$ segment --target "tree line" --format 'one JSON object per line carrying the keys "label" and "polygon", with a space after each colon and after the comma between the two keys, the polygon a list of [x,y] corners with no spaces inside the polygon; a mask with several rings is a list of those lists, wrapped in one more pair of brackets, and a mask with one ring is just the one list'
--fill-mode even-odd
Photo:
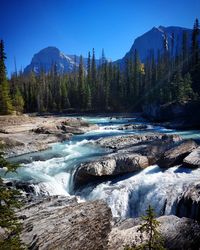
{"label": "tree line", "polygon": [[[199,35],[200,35],[198,18],[194,24],[192,35],[192,41],[188,41],[188,33],[184,30],[181,38],[182,42],[181,50],[174,53],[175,49],[175,39],[173,33],[169,39],[165,34],[163,41],[163,50],[158,52],[156,56],[153,50],[145,63],[141,63],[137,49],[127,58],[124,67],[107,61],[103,51],[100,66],[97,67],[95,60],[95,52],[93,48],[92,54],[88,53],[87,69],[84,68],[83,59],[80,55],[79,67],[75,65],[72,72],[64,74],[59,74],[55,63],[49,72],[42,71],[38,74],[34,73],[33,71],[26,75],[21,72],[15,72],[9,81],[6,79],[5,56],[3,41],[0,44],[0,114],[7,114],[12,113],[14,109],[17,112],[66,112],[70,110],[83,111],[138,111],[142,109],[143,105],[147,105],[153,103],[158,105],[175,102],[199,101],[200,93],[200,56]],[[187,44],[191,44],[190,48]]]}

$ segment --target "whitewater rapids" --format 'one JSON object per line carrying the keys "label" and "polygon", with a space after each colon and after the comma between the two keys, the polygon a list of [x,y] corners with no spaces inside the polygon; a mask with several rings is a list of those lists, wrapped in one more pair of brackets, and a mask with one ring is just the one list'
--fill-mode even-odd
{"label": "whitewater rapids", "polygon": [[[76,193],[73,189],[73,174],[78,165],[82,162],[94,159],[99,156],[107,154],[107,151],[97,146],[93,142],[98,138],[123,134],[144,133],[148,131],[154,132],[175,133],[176,131],[150,125],[149,123],[146,130],[121,131],[117,129],[118,126],[129,123],[130,118],[113,119],[99,117],[101,118],[92,117],[94,118],[83,117],[92,123],[96,123],[100,126],[99,130],[92,131],[82,135],[74,136],[71,141],[63,143],[54,144],[51,149],[43,152],[21,156],[22,167],[17,170],[18,173],[9,173],[6,177],[7,181],[16,181],[25,183],[33,188],[35,195],[64,195],[68,196],[73,195],[78,195],[81,200],[92,200],[101,199],[105,200],[110,207],[114,217],[119,217],[123,218],[132,217],[137,217],[143,214],[149,205],[153,206],[157,215],[168,214],[175,214],[177,200],[185,188],[189,185],[200,179],[200,169],[192,170],[176,167],[170,168],[164,171],[157,166],[151,166],[136,174],[130,174],[115,178],[109,181],[94,185],[90,184],[86,187]],[[200,135],[199,131],[183,131],[178,133],[185,138],[196,138]],[[2,174],[3,170],[0,170]]]}

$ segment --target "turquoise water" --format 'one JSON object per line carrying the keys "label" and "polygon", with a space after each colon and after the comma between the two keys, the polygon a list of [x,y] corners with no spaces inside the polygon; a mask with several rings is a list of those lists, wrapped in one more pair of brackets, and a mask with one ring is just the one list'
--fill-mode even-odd
{"label": "turquoise water", "polygon": [[[24,182],[31,186],[34,191],[35,195],[77,195],[83,200],[103,199],[108,203],[112,210],[114,216],[121,217],[135,217],[141,215],[150,203],[156,208],[156,214],[171,214],[175,213],[175,206],[177,198],[186,186],[200,179],[200,169],[189,171],[183,168],[171,168],[163,172],[158,166],[151,166],[137,174],[130,174],[122,177],[118,177],[113,180],[94,185],[89,185],[77,193],[74,193],[73,186],[73,175],[74,171],[79,165],[82,162],[91,160],[99,156],[107,154],[109,152],[93,144],[95,140],[104,137],[120,135],[144,133],[148,132],[173,133],[179,134],[184,138],[191,138],[200,139],[200,131],[177,131],[158,126],[154,126],[149,123],[146,123],[137,117],[123,117],[119,118],[113,117],[86,117],[81,117],[91,123],[99,124],[100,128],[82,135],[73,136],[71,140],[63,143],[57,143],[53,145],[51,149],[37,153],[29,154],[11,159],[13,161],[22,162],[17,174],[8,174],[5,179]],[[117,130],[119,126],[132,123],[145,123],[148,129],[140,130]]]}

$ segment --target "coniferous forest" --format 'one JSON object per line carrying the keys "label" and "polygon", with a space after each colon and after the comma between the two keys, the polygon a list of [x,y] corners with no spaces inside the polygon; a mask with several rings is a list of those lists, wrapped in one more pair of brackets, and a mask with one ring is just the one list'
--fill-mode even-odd
{"label": "coniferous forest", "polygon": [[[194,24],[192,36],[192,41],[188,41],[187,33],[184,31],[181,38],[182,44],[181,50],[175,53],[174,43],[175,44],[173,33],[170,41],[165,36],[163,40],[163,50],[157,52],[156,56],[153,51],[145,63],[141,63],[140,56],[136,50],[126,61],[124,67],[121,67],[115,63],[108,62],[102,52],[101,64],[97,67],[95,63],[95,50],[88,54],[87,70],[84,68],[82,55],[80,58],[79,67],[74,67],[73,72],[62,75],[58,73],[56,64],[52,65],[51,71],[47,73],[41,70],[40,74],[17,72],[13,73],[9,81],[6,76],[4,44],[1,40],[0,49],[0,114],[9,114],[16,110],[17,113],[26,112],[57,112],[82,111],[107,112],[108,111],[141,111],[143,106],[149,104],[154,104],[159,105],[169,103],[199,101],[200,93],[200,53],[199,38],[200,34],[198,18]],[[170,49],[168,45],[169,41],[171,44]]]}

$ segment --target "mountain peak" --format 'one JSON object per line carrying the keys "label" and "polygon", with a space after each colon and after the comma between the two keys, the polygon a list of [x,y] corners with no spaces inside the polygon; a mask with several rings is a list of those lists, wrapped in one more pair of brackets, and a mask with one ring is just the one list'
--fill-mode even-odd
{"label": "mountain peak", "polygon": [[[31,72],[32,71],[36,73],[37,74],[41,72],[41,70],[44,70],[45,72],[49,72],[52,68],[53,65],[56,64],[58,73],[65,73],[72,72],[75,66],[77,68],[79,64],[80,58],[79,56],[73,55],[67,55],[59,50],[57,47],[51,46],[47,46],[49,47],[44,48],[34,55],[32,59],[30,64],[24,69],[24,73],[26,74]],[[83,58],[83,62],[86,70],[87,61],[87,58]],[[96,60],[96,65],[98,66],[100,62],[99,60]]]}
{"label": "mountain peak", "polygon": [[44,70],[49,73],[54,63],[55,65],[56,63],[58,72],[61,73],[72,71],[72,70],[74,67],[75,63],[71,58],[67,56],[56,47],[52,46],[50,46],[41,50],[33,56],[33,57],[30,64],[24,69],[24,73],[28,73],[31,71],[35,71],[33,72],[38,73],[42,70]]}

